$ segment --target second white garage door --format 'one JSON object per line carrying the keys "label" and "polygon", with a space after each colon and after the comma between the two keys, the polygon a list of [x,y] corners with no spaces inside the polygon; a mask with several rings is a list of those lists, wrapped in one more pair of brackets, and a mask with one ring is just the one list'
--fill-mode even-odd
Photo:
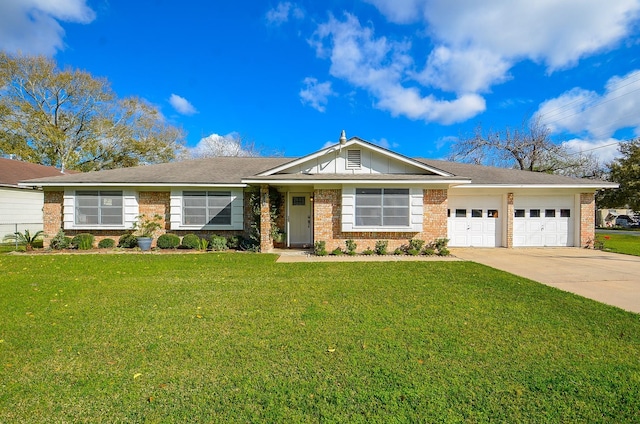
{"label": "second white garage door", "polygon": [[556,246],[574,246],[574,213],[573,196],[516,196],[514,200],[513,239],[513,245],[517,247]]}
{"label": "second white garage door", "polygon": [[460,196],[449,198],[448,225],[448,231],[449,245],[455,247],[494,247],[501,246],[502,236],[502,229],[501,196]]}

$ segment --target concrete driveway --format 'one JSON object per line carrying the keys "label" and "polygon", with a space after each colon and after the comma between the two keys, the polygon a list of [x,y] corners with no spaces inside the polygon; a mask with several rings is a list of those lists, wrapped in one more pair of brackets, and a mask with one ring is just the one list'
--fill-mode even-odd
{"label": "concrete driveway", "polygon": [[461,259],[476,262],[536,281],[554,287],[630,311],[640,313],[640,257],[610,253],[597,250],[574,248],[516,248],[512,249],[500,248],[451,248],[451,253]]}

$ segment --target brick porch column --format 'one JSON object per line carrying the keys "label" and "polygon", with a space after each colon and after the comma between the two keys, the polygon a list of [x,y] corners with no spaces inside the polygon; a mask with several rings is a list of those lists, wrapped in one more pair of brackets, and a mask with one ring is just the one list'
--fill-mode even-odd
{"label": "brick porch column", "polygon": [[507,193],[507,200],[506,221],[507,229],[506,227],[507,232],[506,247],[511,249],[513,246],[513,236],[514,214],[514,193]]}
{"label": "brick porch column", "polygon": [[260,192],[260,248],[261,252],[270,252],[273,248],[273,242],[271,238],[271,221],[270,210],[269,187],[268,185],[261,185]]}
{"label": "brick porch column", "polygon": [[50,239],[54,237],[63,226],[63,209],[64,191],[45,191],[44,194],[43,219],[43,228],[45,235],[43,239],[43,245],[45,248],[50,246]]}
{"label": "brick porch column", "polygon": [[592,247],[595,236],[595,193],[580,193],[580,246],[576,247]]}

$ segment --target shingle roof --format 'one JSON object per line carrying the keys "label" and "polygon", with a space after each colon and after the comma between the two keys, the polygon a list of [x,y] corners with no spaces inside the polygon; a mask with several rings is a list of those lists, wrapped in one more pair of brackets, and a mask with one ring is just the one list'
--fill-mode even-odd
{"label": "shingle roof", "polygon": [[434,175],[392,174],[329,174],[317,175],[295,174],[277,174],[269,176],[256,177],[261,173],[296,160],[296,158],[270,157],[217,157],[211,158],[168,163],[52,177],[47,177],[29,180],[28,184],[37,185],[41,183],[49,185],[96,184],[165,184],[170,185],[185,184],[241,184],[243,180],[289,180],[294,181],[343,180],[347,179],[376,181],[380,180],[415,181],[471,179],[471,185],[555,185],[592,186],[600,184],[606,186],[612,183],[548,174],[428,159],[415,159],[431,167],[440,169],[453,175],[453,177],[445,177]]}
{"label": "shingle roof", "polygon": [[51,177],[65,175],[61,173],[59,169],[52,167],[10,159],[0,158],[0,186],[18,187],[18,182],[27,179],[45,177]]}
{"label": "shingle roof", "polygon": [[240,184],[242,178],[247,177],[277,166],[292,160],[288,158],[248,157],[217,157],[213,158],[180,161],[160,164],[91,172],[54,178],[41,178],[29,181],[30,184],[41,182],[67,184],[109,183],[168,184]]}

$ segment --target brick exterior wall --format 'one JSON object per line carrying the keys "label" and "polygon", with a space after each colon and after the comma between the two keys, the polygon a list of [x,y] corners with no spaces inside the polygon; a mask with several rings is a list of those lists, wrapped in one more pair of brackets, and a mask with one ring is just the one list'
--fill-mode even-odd
{"label": "brick exterior wall", "polygon": [[595,206],[595,193],[580,193],[580,247],[593,247],[593,242],[595,238],[595,215],[596,211]]}
{"label": "brick exterior wall", "polygon": [[507,227],[506,248],[513,248],[513,242],[514,210],[514,193],[507,193],[507,209],[506,213],[507,223]]}
{"label": "brick exterior wall", "polygon": [[271,237],[271,217],[270,210],[269,187],[268,185],[262,185],[260,189],[260,252],[269,252],[273,250],[273,241]]}
{"label": "brick exterior wall", "polygon": [[392,251],[397,248],[408,243],[408,240],[413,238],[420,239],[430,242],[438,238],[447,238],[447,220],[448,194],[446,189],[423,190],[424,211],[422,232],[341,232],[341,220],[342,210],[341,203],[342,189],[315,189],[314,194],[313,214],[314,230],[314,241],[325,241],[327,250],[331,251],[337,248],[346,249],[346,240],[351,239],[357,243],[359,252],[368,248],[374,249],[376,240],[388,240],[388,250]]}
{"label": "brick exterior wall", "polygon": [[43,223],[43,230],[45,234],[43,241],[44,247],[49,247],[50,239],[54,237],[63,226],[63,207],[64,191],[44,191]]}

